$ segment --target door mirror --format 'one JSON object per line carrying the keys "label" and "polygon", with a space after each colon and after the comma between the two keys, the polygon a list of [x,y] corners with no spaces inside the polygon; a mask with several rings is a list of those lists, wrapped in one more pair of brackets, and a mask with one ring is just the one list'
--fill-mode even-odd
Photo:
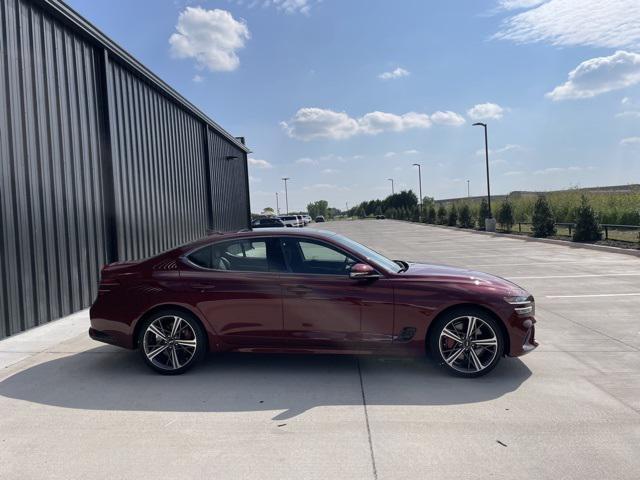
{"label": "door mirror", "polygon": [[351,267],[349,276],[353,279],[371,279],[380,278],[380,274],[377,273],[373,267],[367,264],[363,263],[357,263]]}

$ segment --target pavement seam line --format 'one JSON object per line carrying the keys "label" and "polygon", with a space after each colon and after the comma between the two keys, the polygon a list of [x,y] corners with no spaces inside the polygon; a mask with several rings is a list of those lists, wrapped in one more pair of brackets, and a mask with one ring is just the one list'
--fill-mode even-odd
{"label": "pavement seam line", "polygon": [[377,469],[376,465],[371,432],[368,414],[365,391],[364,390],[362,374],[359,357],[356,359],[359,377],[363,405],[368,439],[369,446],[372,465],[373,475],[374,480],[378,479]]}

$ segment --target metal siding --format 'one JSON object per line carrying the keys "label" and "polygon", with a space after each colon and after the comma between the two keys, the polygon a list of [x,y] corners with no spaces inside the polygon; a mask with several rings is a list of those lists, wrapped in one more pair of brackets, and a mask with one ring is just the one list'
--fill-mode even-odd
{"label": "metal siding", "polygon": [[88,305],[96,293],[97,271],[104,261],[104,231],[100,184],[98,122],[96,112],[97,92],[94,74],[95,48],[24,0],[3,0],[0,7],[1,36],[0,41],[0,112],[1,194],[0,223],[2,227],[0,250],[2,260],[0,294],[0,338],[71,313]]}
{"label": "metal siding", "polygon": [[[248,227],[247,213],[249,209],[249,201],[246,189],[247,169],[246,156],[244,152],[226,141],[212,130],[208,128],[209,142],[208,140],[211,183],[211,196],[213,219],[212,230],[233,231]],[[227,160],[226,156],[236,156],[236,159]],[[228,199],[234,199],[229,203]]]}
{"label": "metal siding", "polygon": [[203,236],[206,232],[206,214],[207,206],[205,200],[203,135],[200,121],[164,96],[126,67],[113,60],[108,69],[113,96],[111,100],[112,116],[112,145],[116,199],[116,215],[119,258],[123,260],[144,258],[175,246]]}
{"label": "metal siding", "polygon": [[[208,225],[218,230],[235,230],[248,227],[247,148],[63,4],[55,0],[1,0],[0,13],[0,339],[88,306],[96,295],[99,270],[106,261],[141,259],[205,235]],[[228,155],[239,157],[226,161]]]}

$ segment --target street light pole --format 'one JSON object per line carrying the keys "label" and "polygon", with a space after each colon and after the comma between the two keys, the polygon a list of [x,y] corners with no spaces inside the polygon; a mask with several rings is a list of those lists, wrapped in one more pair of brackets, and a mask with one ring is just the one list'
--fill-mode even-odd
{"label": "street light pole", "polygon": [[386,179],[389,180],[391,182],[392,194],[393,196],[394,194],[394,180],[391,178]]}
{"label": "street light pole", "polygon": [[283,177],[282,180],[284,181],[285,193],[286,211],[287,215],[289,213],[288,204],[288,198],[287,181],[290,180],[290,177]]}
{"label": "street light pole", "polygon": [[467,180],[467,184],[468,198],[470,198],[470,180]]}
{"label": "street light pole", "polygon": [[275,192],[276,198],[276,204],[277,208],[276,209],[277,215],[280,215],[279,206],[279,199],[278,192]]}
{"label": "street light pole", "polygon": [[421,165],[417,163],[414,163],[413,166],[417,166],[418,167],[419,179],[419,193],[420,197],[419,206],[420,207],[419,214],[419,222],[422,222],[423,206],[422,186],[421,175]]}
{"label": "street light pole", "polygon": [[473,123],[473,126],[481,126],[484,128],[485,144],[486,171],[487,183],[487,193],[489,214],[489,218],[493,218],[491,206],[490,182],[489,165],[488,142],[487,125],[481,122]]}

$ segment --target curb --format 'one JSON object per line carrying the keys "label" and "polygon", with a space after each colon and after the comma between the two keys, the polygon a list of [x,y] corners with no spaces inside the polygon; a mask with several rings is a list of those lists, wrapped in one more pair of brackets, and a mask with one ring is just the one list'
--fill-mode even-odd
{"label": "curb", "polygon": [[564,240],[531,237],[527,236],[495,232],[488,232],[441,225],[427,224],[402,220],[392,220],[411,224],[457,231],[484,235],[496,237],[503,237],[521,240],[530,242],[545,243],[565,246],[572,248],[585,249],[623,254],[638,257],[640,257],[640,250],[636,249],[629,249],[611,246],[601,245],[597,245],[586,243],[581,243]]}

